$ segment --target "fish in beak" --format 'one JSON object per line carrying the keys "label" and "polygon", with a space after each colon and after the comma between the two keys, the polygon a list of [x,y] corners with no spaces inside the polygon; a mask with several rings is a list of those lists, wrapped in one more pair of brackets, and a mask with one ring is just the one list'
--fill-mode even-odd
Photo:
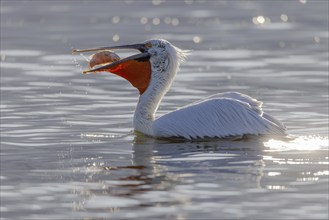
{"label": "fish in beak", "polygon": [[149,60],[151,55],[147,51],[149,45],[141,44],[133,44],[131,45],[125,45],[109,47],[94,48],[88,49],[81,49],[83,50],[75,49],[71,53],[79,53],[88,52],[103,51],[125,49],[132,49],[139,50],[141,53],[130,56],[116,61],[108,64],[103,65],[83,71],[83,73],[98,72],[103,72],[103,71],[112,73],[122,77],[130,82],[133,86],[139,90],[140,94],[143,94],[147,88],[150,82],[151,76],[151,65]]}

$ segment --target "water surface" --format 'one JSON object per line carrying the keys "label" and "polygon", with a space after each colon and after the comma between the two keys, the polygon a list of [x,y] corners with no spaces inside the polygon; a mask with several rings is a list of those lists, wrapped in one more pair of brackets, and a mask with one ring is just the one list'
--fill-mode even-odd
{"label": "water surface", "polygon": [[[328,219],[328,5],[327,1],[296,0],[287,2],[279,1],[114,1],[109,3],[102,1],[1,1],[1,219],[154,219],[158,217],[167,219]],[[264,109],[282,121],[288,128],[289,138],[281,140],[270,138],[252,138],[236,141],[225,140],[191,141],[158,140],[134,134],[132,130],[132,117],[138,97],[138,92],[125,81],[111,74],[83,75],[79,73],[87,66],[84,57],[70,54],[71,48],[83,48],[140,42],[151,38],[165,38],[180,48],[192,51],[187,61],[182,66],[171,89],[161,104],[158,115],[215,93],[229,91],[245,93],[264,102]]]}

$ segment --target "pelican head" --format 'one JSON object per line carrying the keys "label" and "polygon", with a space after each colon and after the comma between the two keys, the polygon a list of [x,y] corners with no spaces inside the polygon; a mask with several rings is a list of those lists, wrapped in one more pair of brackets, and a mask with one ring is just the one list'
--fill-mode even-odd
{"label": "pelican head", "polygon": [[176,47],[167,41],[162,39],[155,39],[151,40],[148,40],[142,43],[136,44],[125,45],[78,50],[73,50],[73,52],[86,52],[107,50],[130,49],[138,50],[140,53],[127,57],[115,62],[85,71],[84,73],[93,72],[102,72],[104,71],[113,73],[122,77],[129,81],[132,85],[138,89],[141,95],[144,93],[151,83],[151,81],[162,82],[166,84],[168,88],[169,88],[178,70],[179,66],[186,56],[186,52]]}

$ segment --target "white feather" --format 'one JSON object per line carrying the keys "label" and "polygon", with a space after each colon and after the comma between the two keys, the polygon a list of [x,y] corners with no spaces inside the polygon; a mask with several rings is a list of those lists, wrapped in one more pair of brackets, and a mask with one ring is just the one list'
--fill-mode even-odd
{"label": "white feather", "polygon": [[166,114],[154,121],[152,129],[155,137],[183,137],[189,139],[193,139],[211,137],[211,138],[216,137],[220,138],[232,136],[238,136],[251,134],[254,135],[268,134],[281,135],[286,131],[280,126],[265,118],[248,103],[235,99],[223,97],[225,98],[219,98],[209,99],[177,110]]}

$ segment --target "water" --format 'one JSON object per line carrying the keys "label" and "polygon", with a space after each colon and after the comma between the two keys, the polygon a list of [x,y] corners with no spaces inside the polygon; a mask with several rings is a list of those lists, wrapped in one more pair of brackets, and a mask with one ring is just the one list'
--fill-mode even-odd
{"label": "water", "polygon": [[[286,2],[280,1],[196,1],[177,2],[142,1],[78,1],[1,1],[1,219],[158,219],[328,219],[328,211],[328,1],[299,0]],[[193,51],[183,65],[170,91],[162,102],[158,115],[215,93],[235,90],[247,94],[265,102],[264,109],[285,123],[291,136],[287,139],[253,138],[238,141],[218,140],[193,142],[156,140],[132,133],[132,115],[138,98],[137,91],[121,78],[106,73],[85,75],[80,74],[86,67],[85,57],[70,54],[71,48],[84,48],[141,42],[151,38],[164,38],[181,48]]]}

